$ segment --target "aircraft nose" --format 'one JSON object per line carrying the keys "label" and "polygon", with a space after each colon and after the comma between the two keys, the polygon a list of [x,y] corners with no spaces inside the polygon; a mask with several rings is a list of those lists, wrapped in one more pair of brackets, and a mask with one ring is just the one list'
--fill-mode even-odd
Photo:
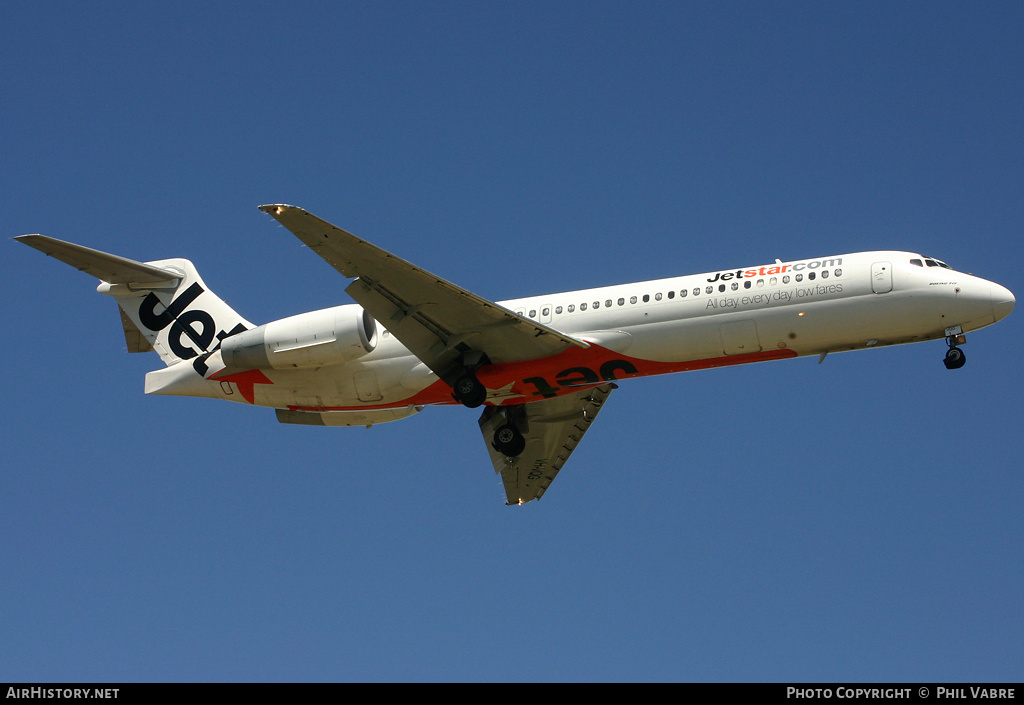
{"label": "aircraft nose", "polygon": [[998,321],[1008,316],[1013,310],[1015,306],[1015,297],[1009,289],[997,284],[993,284],[991,292],[995,320]]}

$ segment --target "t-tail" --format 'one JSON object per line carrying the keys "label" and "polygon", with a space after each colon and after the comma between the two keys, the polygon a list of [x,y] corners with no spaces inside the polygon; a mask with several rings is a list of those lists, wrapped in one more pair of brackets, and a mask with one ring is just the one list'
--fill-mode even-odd
{"label": "t-tail", "polygon": [[147,375],[147,393],[190,394],[184,387],[194,387],[193,393],[199,392],[204,379],[217,371],[218,360],[211,360],[225,338],[254,327],[207,288],[190,260],[176,258],[143,263],[41,235],[24,235],[14,239],[102,280],[96,291],[113,297],[120,307],[122,325],[129,353],[155,351],[169,369]]}

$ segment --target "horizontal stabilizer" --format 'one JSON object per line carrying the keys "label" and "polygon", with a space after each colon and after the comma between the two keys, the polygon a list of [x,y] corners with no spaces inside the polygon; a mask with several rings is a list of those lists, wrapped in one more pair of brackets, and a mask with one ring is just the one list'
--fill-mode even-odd
{"label": "horizontal stabilizer", "polygon": [[122,257],[38,234],[14,237],[19,241],[103,281],[113,284],[141,284],[180,280],[183,274],[176,271],[142,263]]}
{"label": "horizontal stabilizer", "polygon": [[101,280],[96,292],[114,298],[120,308],[122,328],[129,353],[155,351],[168,367],[188,359],[193,379],[162,377],[147,383],[147,392],[203,396],[219,386],[206,384],[205,378],[210,371],[207,361],[218,350],[223,339],[254,327],[207,287],[191,261],[177,258],[140,262],[38,234],[13,238],[23,243]]}

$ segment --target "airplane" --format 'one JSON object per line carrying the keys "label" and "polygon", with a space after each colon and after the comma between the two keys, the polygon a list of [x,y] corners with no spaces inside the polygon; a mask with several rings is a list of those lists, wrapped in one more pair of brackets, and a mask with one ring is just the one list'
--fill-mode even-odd
{"label": "airplane", "polygon": [[23,235],[15,239],[100,279],[97,291],[116,300],[129,353],[155,351],[166,366],[145,376],[145,393],[215,398],[274,409],[280,423],[335,427],[366,426],[408,418],[428,406],[461,404],[470,408],[484,407],[478,422],[495,472],[501,476],[509,506],[542,498],[621,379],[817,355],[822,362],[831,353],[942,339],[948,343],[943,362],[948,370],[963,367],[965,334],[1004,319],[1015,307],[1015,296],[1002,285],[957,271],[938,259],[901,251],[875,251],[745,266],[707,273],[495,302],[484,299],[292,205],[259,206],[351,282],[345,291],[357,302],[301,314],[257,326],[247,321],[209,290],[190,260],[172,259],[139,262],[41,235]]}

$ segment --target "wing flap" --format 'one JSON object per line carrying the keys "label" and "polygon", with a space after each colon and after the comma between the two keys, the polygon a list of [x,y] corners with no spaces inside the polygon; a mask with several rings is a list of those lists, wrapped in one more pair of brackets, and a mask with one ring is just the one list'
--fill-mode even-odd
{"label": "wing flap", "polygon": [[423,406],[409,406],[404,408],[322,412],[312,412],[281,409],[275,409],[278,422],[285,424],[338,427],[364,426],[368,428],[373,425],[404,419],[421,411]]}
{"label": "wing flap", "polygon": [[[508,504],[521,504],[541,497],[579,444],[616,384],[606,384],[571,394],[522,405],[515,408],[487,407],[478,421],[495,470],[502,477]],[[491,440],[496,429],[505,423],[510,413],[523,434],[526,444],[522,453],[514,458],[507,457],[492,447]]]}

